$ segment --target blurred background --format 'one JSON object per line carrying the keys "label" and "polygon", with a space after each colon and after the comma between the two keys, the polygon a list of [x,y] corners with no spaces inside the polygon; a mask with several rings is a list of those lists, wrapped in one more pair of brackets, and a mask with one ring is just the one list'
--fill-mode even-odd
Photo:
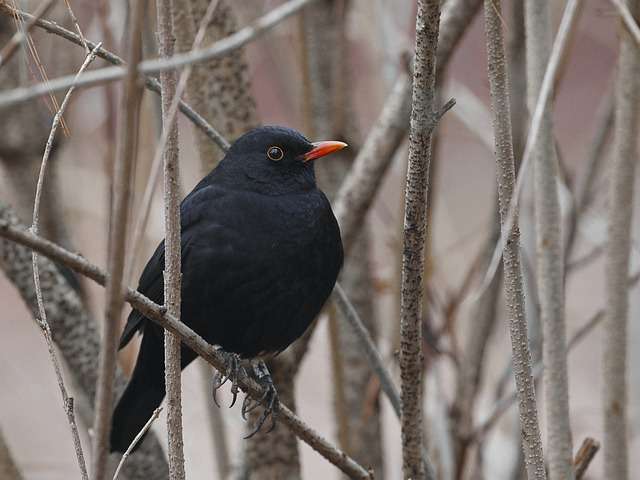
{"label": "blurred background", "polygon": [[[488,315],[471,299],[486,269],[487,247],[495,244],[495,169],[482,9],[469,20],[439,80],[443,99],[454,96],[458,104],[444,117],[438,129],[430,183],[430,218],[424,320],[426,437],[442,478],[520,479],[517,407],[513,403],[485,433],[461,447],[462,416],[474,427],[484,424],[499,399],[513,390],[507,321],[501,282],[492,282]],[[312,140],[343,139],[353,148],[340,158],[324,160],[316,166],[322,187],[333,196],[379,113],[413,46],[416,6],[411,0],[319,0],[231,55],[195,68],[185,99],[230,141],[256,124],[282,124],[298,129]],[[566,326],[569,339],[604,306],[604,271],[602,249],[606,236],[606,206],[611,120],[607,120],[618,49],[619,18],[608,0],[585,0],[556,84],[553,119],[562,179],[560,194],[566,236],[573,222],[576,186],[584,180],[598,130],[606,132],[585,207],[578,212],[574,244],[566,257]],[[320,433],[375,470],[379,478],[401,478],[400,426],[350,331],[335,310],[329,307],[320,319],[306,351],[293,363],[287,351],[277,367],[290,385],[284,398],[294,399],[299,415]],[[17,277],[0,274],[0,434],[23,479],[52,480],[78,477],[73,447],[48,351]],[[97,265],[106,266],[110,174],[115,145],[119,82],[75,91],[56,142],[42,206],[42,234],[78,252]],[[284,426],[246,441],[239,406],[217,410],[211,399],[211,370],[197,361],[183,373],[183,408],[187,478],[296,478],[298,452],[302,479],[338,478],[340,472],[302,442],[281,451],[282,474],[243,476],[280,445],[292,443]],[[399,275],[407,152],[405,139],[396,151],[343,274],[343,285],[374,335],[387,364],[398,379]],[[0,111],[0,206],[13,208],[24,225],[30,224],[38,170],[55,108],[51,96],[46,96]],[[601,374],[601,332],[598,324],[573,347],[568,360],[571,425],[575,450],[587,436],[602,441]],[[29,41],[0,72],[1,91],[76,72],[84,58],[83,48],[35,27]],[[503,2],[512,89],[512,117],[517,158],[521,155],[529,122],[526,104],[522,11],[521,2]],[[128,2],[77,0],[71,3],[84,36],[123,56]],[[133,225],[139,217],[161,124],[159,96],[146,90],[142,108],[134,186]],[[640,298],[634,289],[630,297],[629,348],[629,403],[631,472],[640,468],[640,348]],[[528,174],[521,200],[522,257],[525,268],[527,311],[533,355],[539,359],[541,333],[537,316],[532,191]],[[220,150],[180,115],[180,166],[184,193],[220,158]],[[283,3],[275,0],[220,1],[206,35],[205,45],[228,35]],[[136,254],[128,256],[131,286],[164,234],[161,185],[152,200],[148,222]],[[69,284],[93,326],[103,318],[104,289],[82,278],[71,277]],[[467,404],[460,389],[464,360],[473,338],[487,338],[477,369],[481,383]],[[149,1],[144,26],[144,57],[156,57],[155,5]],[[64,374],[81,413],[90,396],[77,378],[82,373],[72,366]],[[58,2],[46,16],[75,32],[66,3]],[[95,342],[76,332],[58,334],[78,351],[90,351]],[[3,10],[0,15],[0,46],[14,33],[17,21]],[[85,454],[90,456],[90,414],[78,414]],[[637,271],[640,231],[634,206],[632,273]],[[137,344],[120,353],[121,370],[129,373],[135,359]],[[164,414],[153,428],[162,449],[167,445]],[[201,19],[209,1],[189,0],[193,18]],[[584,478],[603,478],[600,452]],[[176,50],[189,50],[194,32],[177,35]],[[32,13],[38,1],[10,0],[7,4]],[[558,25],[565,1],[551,0],[554,26]],[[0,246],[0,266],[7,270],[14,259]],[[108,65],[97,58],[90,69]],[[538,390],[539,411],[543,412],[542,392]],[[66,366],[70,353],[60,352]]]}

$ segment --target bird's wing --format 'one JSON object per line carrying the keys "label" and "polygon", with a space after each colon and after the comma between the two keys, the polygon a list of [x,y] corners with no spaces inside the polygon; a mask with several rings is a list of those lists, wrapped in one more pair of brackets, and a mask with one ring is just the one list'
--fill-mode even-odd
{"label": "bird's wing", "polygon": [[[163,274],[164,264],[164,239],[159,245],[145,267],[139,281],[138,291],[143,294],[156,303],[162,304],[164,296]],[[124,348],[133,337],[135,333],[143,328],[145,316],[134,308],[128,317],[127,322],[120,339],[119,349]]]}
{"label": "bird's wing", "polygon": [[[205,201],[212,200],[220,193],[219,189],[204,185],[202,181],[183,201],[181,205],[181,253],[184,260],[188,248],[189,240],[193,235],[193,227],[202,217],[202,209],[206,208]],[[138,291],[156,303],[164,304],[164,284],[163,273],[165,262],[165,244],[164,239],[158,246],[146,265],[141,275],[138,286]],[[135,334],[143,328],[145,316],[134,308],[130,314],[120,340],[119,349],[123,348],[128,344]]]}

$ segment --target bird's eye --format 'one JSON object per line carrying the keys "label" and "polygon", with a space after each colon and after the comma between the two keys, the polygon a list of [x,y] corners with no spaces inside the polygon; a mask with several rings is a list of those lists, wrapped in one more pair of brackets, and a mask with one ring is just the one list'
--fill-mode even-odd
{"label": "bird's eye", "polygon": [[280,147],[276,146],[271,146],[267,151],[267,155],[270,160],[275,161],[279,161],[283,158],[284,154],[282,149]]}

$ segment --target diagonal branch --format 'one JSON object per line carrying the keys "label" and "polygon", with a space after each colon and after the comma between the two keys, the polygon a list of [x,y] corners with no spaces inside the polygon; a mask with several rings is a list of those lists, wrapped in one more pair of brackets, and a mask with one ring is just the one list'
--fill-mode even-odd
{"label": "diagonal branch", "polygon": [[23,27],[18,29],[5,46],[0,51],[0,68],[2,68],[11,58],[23,41],[28,37],[29,33],[34,26],[37,20],[43,16],[53,7],[55,0],[44,0],[38,7],[31,18],[26,23]]}
{"label": "diagonal branch", "polygon": [[[314,0],[289,0],[288,2],[274,9],[247,26],[208,47],[202,49],[174,55],[165,59],[156,59],[139,62],[138,69],[140,74],[151,74],[173,69],[222,57],[245,45],[265,33]],[[71,76],[64,76],[31,86],[8,91],[0,95],[0,106],[6,106],[46,94],[52,93],[69,87],[73,79]],[[118,66],[105,68],[88,72],[81,76],[75,84],[79,87],[86,87],[125,78],[126,68]]]}
{"label": "diagonal branch", "polygon": [[[199,114],[188,104],[181,100],[179,103],[179,109],[188,119],[218,146],[221,150],[225,151],[229,148],[229,144],[223,136],[218,132]],[[83,46],[83,39],[78,35],[60,26],[56,23],[48,20],[36,19],[35,25],[48,32],[54,34],[80,46]],[[17,17],[28,21],[36,17],[20,10],[15,9],[4,3],[0,3],[0,13]],[[115,65],[123,65],[126,63],[121,57],[101,47],[97,51],[97,56]],[[145,87],[159,95],[160,93],[160,84],[157,79],[150,77],[145,77]],[[96,48],[96,43],[86,40],[86,44],[92,49]]]}
{"label": "diagonal branch", "polygon": [[[165,308],[155,303],[134,289],[129,288],[125,289],[125,300],[146,317],[164,328],[179,336],[182,342],[222,373],[226,370],[225,361],[215,347],[209,344],[193,330],[167,313]],[[105,272],[79,255],[68,251],[56,244],[15,226],[0,218],[0,236],[32,249],[104,286],[109,278]],[[286,406],[281,404],[279,417],[296,435],[347,475],[355,479],[372,480],[371,474],[347,455],[334,446],[307,425]],[[238,384],[255,400],[262,398],[263,390],[256,382],[248,378],[241,378]]]}

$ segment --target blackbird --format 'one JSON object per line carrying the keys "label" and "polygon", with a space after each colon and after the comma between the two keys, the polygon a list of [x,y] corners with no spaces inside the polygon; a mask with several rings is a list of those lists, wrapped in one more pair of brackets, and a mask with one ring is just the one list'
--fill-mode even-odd
{"label": "blackbird", "polygon": [[[265,359],[282,351],[303,334],[318,314],[333,288],[343,261],[343,252],[339,228],[328,200],[316,184],[313,160],[346,147],[345,143],[332,141],[312,143],[296,130],[278,126],[264,126],[250,131],[237,139],[217,167],[201,180],[181,203],[181,237],[182,285],[181,320],[210,343],[226,352],[230,368],[237,370],[240,359]],[[120,349],[129,343],[136,332],[142,333],[141,346],[132,376],[114,411],[111,432],[111,451],[124,452],[165,397],[164,370],[164,330],[134,309],[129,316],[120,341]],[[140,278],[138,290],[156,303],[163,304],[163,275],[165,252],[163,240],[149,260]],[[254,367],[256,379],[264,382],[275,393],[264,363],[260,361],[260,368]],[[183,344],[181,350],[181,369],[185,367],[198,356]],[[268,407],[273,408],[273,395]]]}

